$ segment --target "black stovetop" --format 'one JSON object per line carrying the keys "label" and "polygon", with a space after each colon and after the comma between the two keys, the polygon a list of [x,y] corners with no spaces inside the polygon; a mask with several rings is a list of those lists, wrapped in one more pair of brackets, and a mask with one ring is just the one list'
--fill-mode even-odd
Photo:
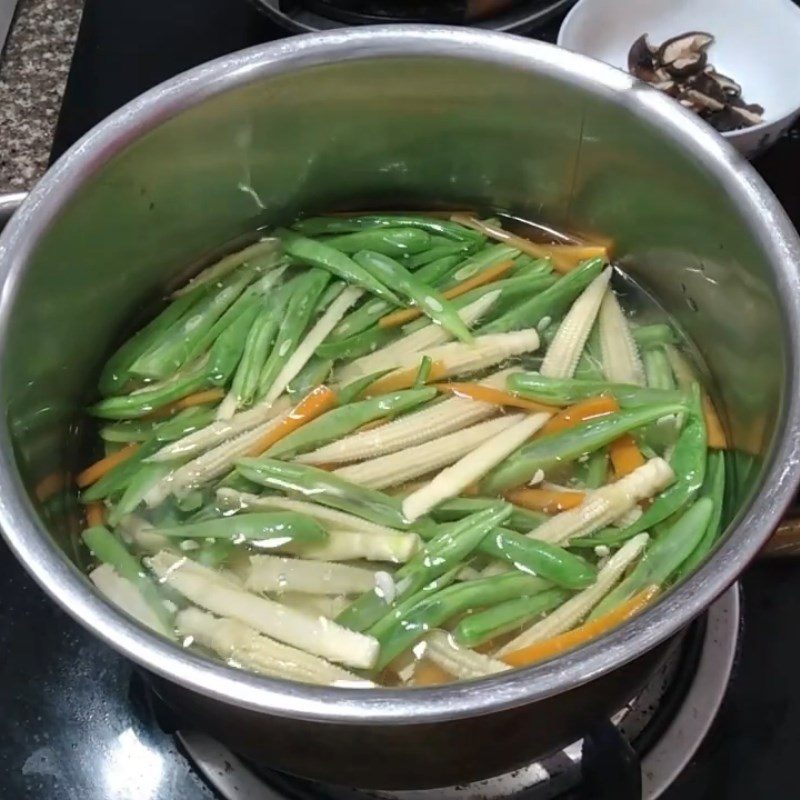
{"label": "black stovetop", "polygon": [[[43,595],[0,542],[0,800],[208,800],[214,797],[169,736],[160,731],[134,682],[130,665],[76,624]],[[719,717],[696,758],[665,796],[666,800],[797,798],[796,766],[800,743],[800,635],[796,633],[800,609],[800,560],[756,563],[744,577],[744,629],[740,660]],[[180,71],[227,52],[280,37],[284,34],[244,0],[86,0],[81,30],[53,149],[56,157],[91,126],[137,94]],[[800,222],[800,129],[756,163],[795,221]],[[553,42],[559,20],[538,35]]]}

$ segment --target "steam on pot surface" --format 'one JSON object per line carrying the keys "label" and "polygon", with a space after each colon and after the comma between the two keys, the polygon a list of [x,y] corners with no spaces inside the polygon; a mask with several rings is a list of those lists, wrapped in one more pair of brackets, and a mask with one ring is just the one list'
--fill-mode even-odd
{"label": "steam on pot surface", "polygon": [[93,390],[91,451],[77,480],[87,521],[80,542],[91,580],[110,601],[165,637],[257,674],[340,687],[423,686],[475,678],[543,661],[600,636],[645,608],[704,561],[731,517],[725,499],[733,465],[697,351],[655,300],[613,264],[613,242],[597,243],[516,220],[458,211],[342,214],[301,219],[288,227],[256,232],[172,294],[108,358]]}

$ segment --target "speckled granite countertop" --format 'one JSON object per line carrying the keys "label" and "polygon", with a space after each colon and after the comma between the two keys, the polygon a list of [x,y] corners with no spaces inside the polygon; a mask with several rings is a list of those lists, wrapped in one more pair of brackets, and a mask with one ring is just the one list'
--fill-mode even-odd
{"label": "speckled granite countertop", "polygon": [[79,24],[83,0],[20,0],[16,16],[0,65],[0,193],[28,190],[46,169],[54,130],[68,73]]}

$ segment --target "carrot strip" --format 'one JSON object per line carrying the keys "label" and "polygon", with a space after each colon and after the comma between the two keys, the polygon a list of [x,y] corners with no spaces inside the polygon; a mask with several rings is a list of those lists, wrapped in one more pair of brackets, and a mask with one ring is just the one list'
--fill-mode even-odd
{"label": "carrot strip", "polygon": [[647,588],[601,617],[586,623],[572,630],[550,638],[539,641],[504,656],[501,660],[512,666],[525,666],[560,654],[579,645],[583,644],[601,635],[625,621],[646,607],[658,592],[660,587],[654,585]]}
{"label": "carrot strip", "polygon": [[416,664],[413,677],[415,686],[435,686],[454,681],[456,679],[436,664],[428,660],[421,660]]}
{"label": "carrot strip", "polygon": [[557,413],[560,409],[556,407],[547,405],[524,399],[512,393],[484,386],[479,383],[458,382],[435,384],[435,388],[441,392],[450,392],[460,397],[493,404],[540,412]]}
{"label": "carrot strip", "polygon": [[615,474],[618,479],[629,474],[641,466],[645,463],[645,458],[640,450],[636,441],[631,434],[624,434],[609,444],[609,455]]}
{"label": "carrot strip", "polygon": [[60,491],[65,488],[66,482],[66,476],[60,472],[53,472],[44,477],[36,486],[34,491],[36,496],[39,501],[43,502],[56,494]]}
{"label": "carrot strip", "polygon": [[117,466],[125,461],[132,456],[140,447],[139,443],[132,443],[112,454],[101,459],[88,467],[76,476],[77,487],[84,488],[94,483]]}
{"label": "carrot strip", "polygon": [[[370,384],[365,394],[366,398],[410,388],[414,383],[419,372],[418,366],[402,370],[397,370]],[[441,361],[432,362],[427,382],[432,382],[444,377],[445,367]]]}
{"label": "carrot strip", "polygon": [[550,258],[556,271],[565,273],[575,268],[580,262],[589,258],[600,257],[608,259],[608,248],[600,244],[573,245],[555,244],[542,244],[536,243],[512,233],[500,227],[489,224],[470,216],[458,213],[451,216],[451,220],[463,225],[479,231],[496,240],[505,242],[519,250],[536,258]]}
{"label": "carrot strip", "polygon": [[153,411],[143,417],[143,419],[159,419],[167,417],[181,410],[218,401],[222,399],[225,395],[224,389],[219,388],[214,388],[201,391],[186,396]]}
{"label": "carrot strip", "polygon": [[707,433],[707,443],[709,448],[716,449],[727,449],[728,446],[727,437],[713,402],[708,395],[703,393],[703,407],[705,422]]}
{"label": "carrot strip", "polygon": [[336,393],[323,383],[312,390],[275,426],[269,430],[253,444],[247,455],[251,457],[257,457],[278,441],[325,412],[337,404],[338,400]]}
{"label": "carrot strip", "polygon": [[[466,293],[473,289],[495,281],[513,267],[515,262],[510,259],[501,261],[443,292],[442,296],[448,299],[453,299]],[[418,308],[413,307],[398,310],[386,315],[379,320],[378,324],[379,328],[390,328],[403,325],[418,318],[422,313]]]}
{"label": "carrot strip", "polygon": [[86,505],[85,511],[85,515],[87,527],[91,527],[104,525],[105,521],[105,507],[103,503],[99,501],[94,501]]}
{"label": "carrot strip", "polygon": [[527,509],[553,514],[576,507],[584,501],[586,496],[584,492],[577,491],[573,492],[542,488],[518,488],[505,493],[505,497],[509,502]]}
{"label": "carrot strip", "polygon": [[601,395],[586,399],[564,409],[550,419],[542,428],[537,435],[542,436],[553,434],[575,426],[585,421],[619,411],[620,407],[615,398],[609,395]]}

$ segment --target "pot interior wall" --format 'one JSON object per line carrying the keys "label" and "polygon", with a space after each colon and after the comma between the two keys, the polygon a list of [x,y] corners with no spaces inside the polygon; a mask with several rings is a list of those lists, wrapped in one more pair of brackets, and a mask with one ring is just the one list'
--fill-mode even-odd
{"label": "pot interior wall", "polygon": [[28,492],[63,547],[71,549],[69,533],[78,523],[73,490],[43,491],[59,475],[74,473],[81,449],[76,422],[92,391],[100,365],[145,309],[173,285],[187,265],[203,263],[221,246],[262,225],[288,221],[299,213],[349,206],[410,207],[421,205],[497,208],[558,227],[612,237],[620,263],[657,296],[698,345],[708,364],[736,446],[757,460],[738,489],[741,503],[757,485],[775,426],[779,424],[787,355],[781,307],[769,269],[750,223],[706,168],[668,138],[657,122],[634,112],[623,96],[550,77],[545,64],[536,72],[518,64],[502,64],[447,57],[367,58],[354,53],[353,59],[294,71],[253,73],[245,85],[218,94],[164,120],[112,156],[99,154],[89,175],[46,232],[18,286],[0,382],[19,464]]}

